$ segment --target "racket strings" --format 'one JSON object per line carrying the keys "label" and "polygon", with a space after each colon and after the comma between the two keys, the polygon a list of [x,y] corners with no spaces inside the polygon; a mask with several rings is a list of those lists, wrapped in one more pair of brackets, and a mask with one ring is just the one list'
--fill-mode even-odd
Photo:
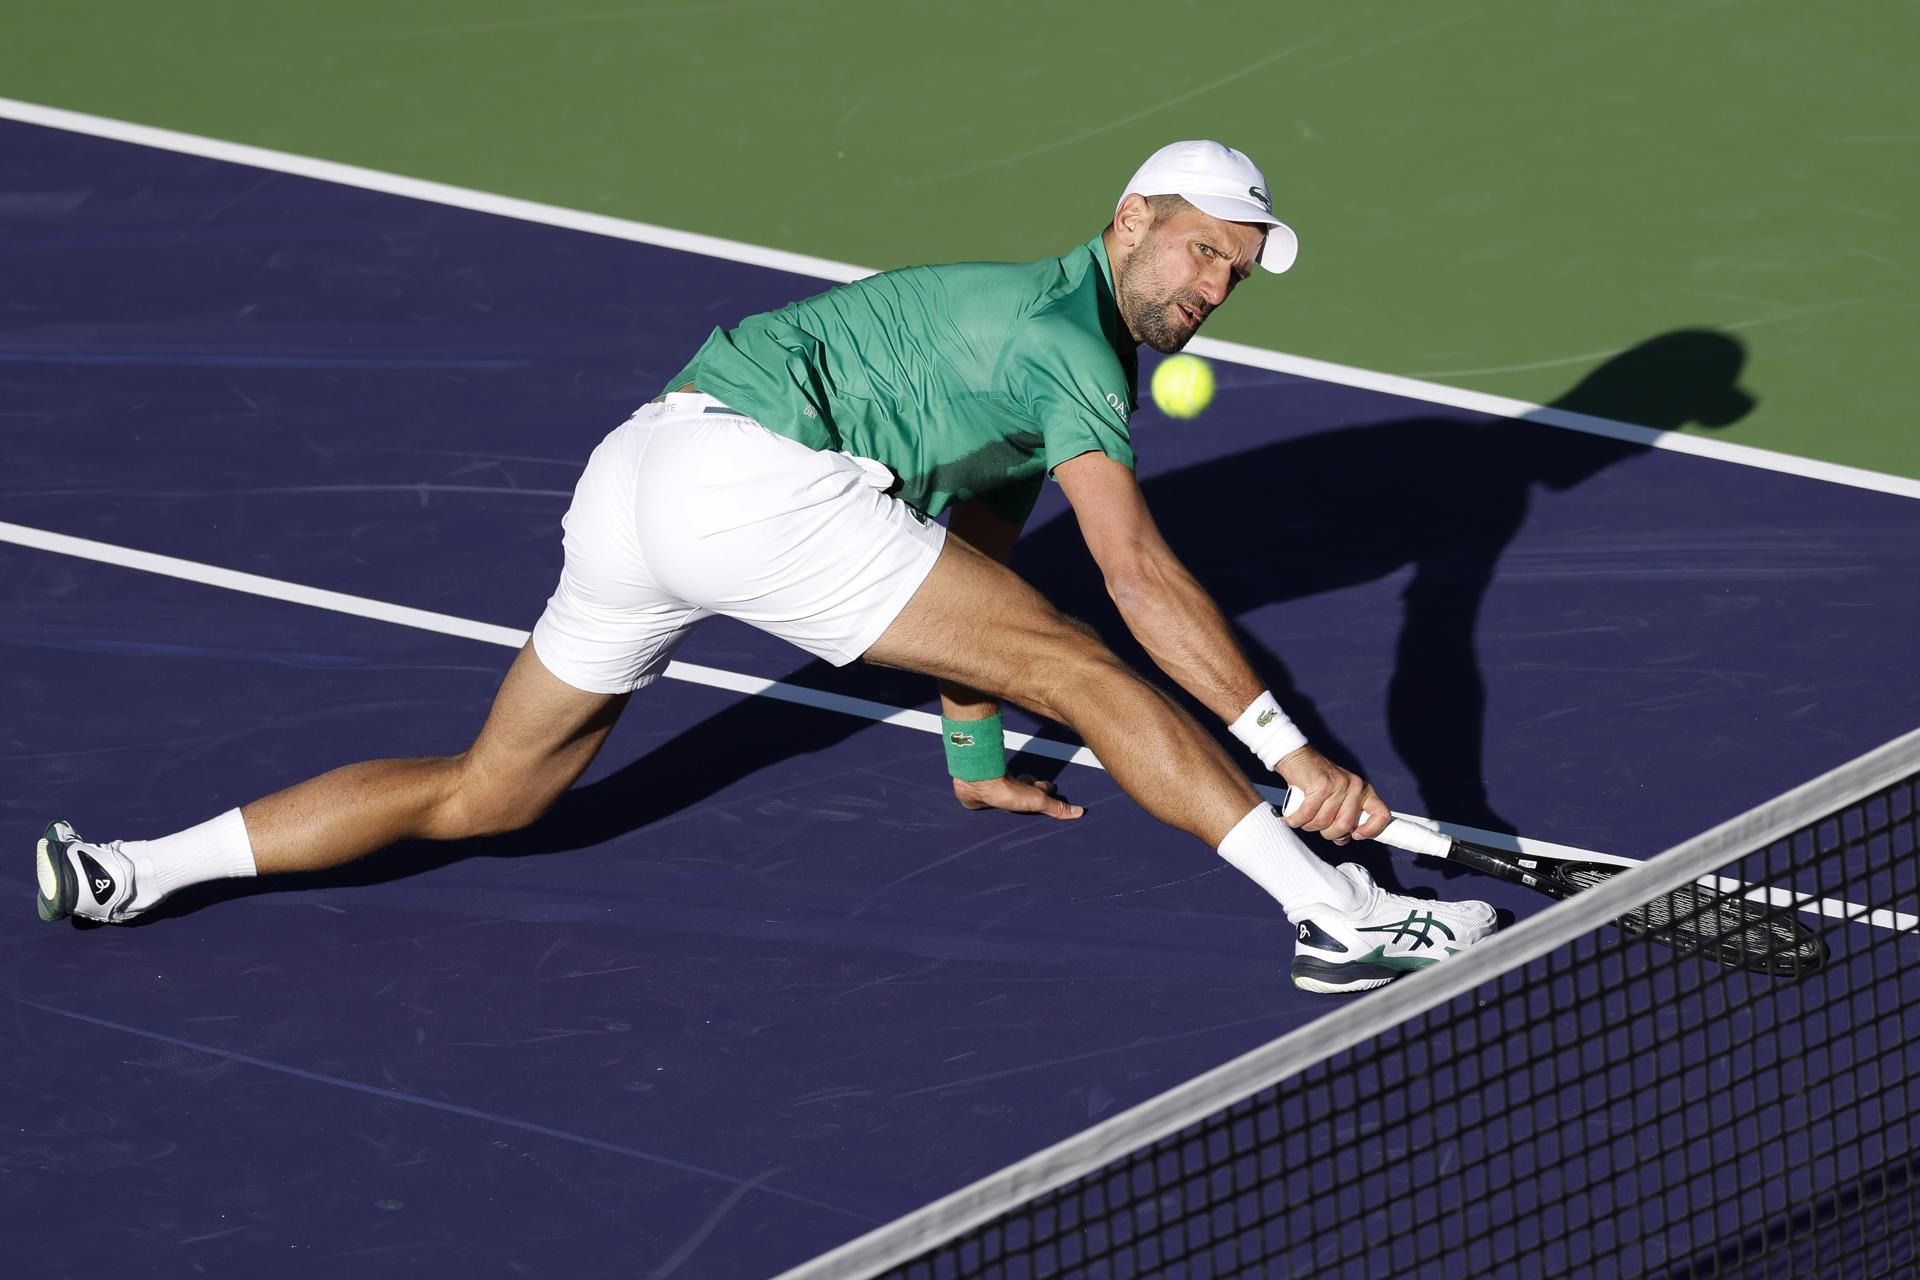
{"label": "racket strings", "polygon": [[[1633,930],[1740,967],[1792,972],[1816,968],[1824,961],[1824,945],[1817,936],[1791,919],[1790,911],[1695,885],[1682,885],[1623,916],[1620,923]],[[1584,890],[1612,878],[1619,869],[1597,866],[1567,868],[1567,878]]]}

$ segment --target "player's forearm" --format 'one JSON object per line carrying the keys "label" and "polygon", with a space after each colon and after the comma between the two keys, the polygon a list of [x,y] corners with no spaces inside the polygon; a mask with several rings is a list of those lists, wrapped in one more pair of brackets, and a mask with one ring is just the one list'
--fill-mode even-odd
{"label": "player's forearm", "polygon": [[1221,611],[1201,585],[1177,563],[1150,566],[1108,582],[1108,589],[1128,628],[1164,672],[1221,719],[1230,723],[1266,688],[1245,657]]}

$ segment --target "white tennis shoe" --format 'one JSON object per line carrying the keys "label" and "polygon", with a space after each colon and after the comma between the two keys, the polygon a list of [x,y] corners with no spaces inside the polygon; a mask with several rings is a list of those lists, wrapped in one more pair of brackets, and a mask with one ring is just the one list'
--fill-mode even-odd
{"label": "white tennis shoe", "polygon": [[125,922],[139,913],[129,908],[135,894],[132,859],[120,851],[119,842],[103,845],[81,842],[69,822],[57,821],[49,825],[36,847],[37,907],[42,921],[53,922],[72,916],[104,922]]}
{"label": "white tennis shoe", "polygon": [[1496,923],[1493,908],[1483,901],[1450,902],[1409,897],[1381,889],[1362,866],[1347,862],[1337,868],[1363,896],[1363,906],[1352,912],[1340,912],[1329,906],[1310,907],[1297,922],[1297,947],[1290,974],[1295,985],[1309,991],[1334,994],[1357,992],[1380,987],[1407,972],[1424,968],[1459,952],[1493,933]]}

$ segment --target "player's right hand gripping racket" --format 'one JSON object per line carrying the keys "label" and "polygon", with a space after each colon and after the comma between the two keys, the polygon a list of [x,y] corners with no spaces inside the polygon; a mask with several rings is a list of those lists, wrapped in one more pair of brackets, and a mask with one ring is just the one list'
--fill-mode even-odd
{"label": "player's right hand gripping racket", "polygon": [[[1823,938],[1794,918],[1791,906],[1774,906],[1696,883],[1682,885],[1616,919],[1615,923],[1630,932],[1732,968],[1782,976],[1799,976],[1824,966],[1829,953]],[[1424,856],[1443,858],[1560,899],[1570,898],[1630,868],[1615,865],[1506,852],[1462,840],[1410,820],[1396,816],[1376,839],[1393,847]],[[1291,813],[1303,797],[1290,787],[1282,813]]]}

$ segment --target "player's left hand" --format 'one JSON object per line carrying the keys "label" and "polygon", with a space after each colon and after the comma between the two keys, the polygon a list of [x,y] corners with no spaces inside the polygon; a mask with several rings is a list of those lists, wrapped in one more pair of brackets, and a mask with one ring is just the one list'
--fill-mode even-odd
{"label": "player's left hand", "polygon": [[968,809],[997,809],[1017,813],[1039,814],[1062,820],[1076,819],[1084,815],[1084,807],[1068,804],[1059,797],[1052,781],[1037,780],[1031,775],[1024,774],[977,782],[952,779],[956,799]]}
{"label": "player's left hand", "polygon": [[1303,746],[1278,760],[1273,768],[1292,788],[1304,794],[1304,801],[1284,818],[1291,827],[1320,833],[1337,845],[1344,845],[1351,838],[1367,839],[1379,834],[1392,818],[1386,804],[1362,777],[1329,761],[1311,746]]}

